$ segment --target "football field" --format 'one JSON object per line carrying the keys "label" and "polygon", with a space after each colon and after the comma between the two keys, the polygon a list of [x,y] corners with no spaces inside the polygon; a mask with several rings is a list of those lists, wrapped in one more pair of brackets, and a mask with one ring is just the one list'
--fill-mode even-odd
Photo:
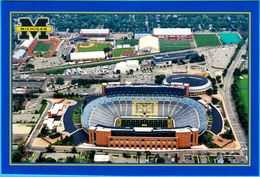
{"label": "football field", "polygon": [[221,44],[216,35],[217,34],[194,34],[194,38],[197,45],[197,47],[215,46],[220,46]]}
{"label": "football field", "polygon": [[169,40],[160,40],[160,52],[165,52],[176,51],[181,50],[190,49],[192,45],[193,45],[192,40],[179,41]]}
{"label": "football field", "polygon": [[133,50],[135,49],[131,48],[118,48],[120,49],[116,49],[112,51],[113,57],[120,57],[122,54],[127,53],[133,53]]}
{"label": "football field", "polygon": [[39,42],[35,48],[33,49],[33,53],[35,54],[39,54],[39,53],[43,54],[48,53],[51,51],[54,46],[54,44],[52,43]]}

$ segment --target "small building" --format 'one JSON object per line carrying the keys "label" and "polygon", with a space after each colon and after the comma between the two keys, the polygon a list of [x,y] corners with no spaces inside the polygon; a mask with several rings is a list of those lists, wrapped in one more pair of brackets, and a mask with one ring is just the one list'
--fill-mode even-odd
{"label": "small building", "polygon": [[48,117],[52,117],[61,116],[61,113],[60,113],[62,110],[64,106],[64,105],[60,103],[55,103],[57,104],[54,104],[53,108],[48,111]]}
{"label": "small building", "polygon": [[144,54],[155,53],[159,53],[160,51],[159,43],[159,39],[156,37],[149,35],[151,36],[145,36],[140,38],[139,43],[139,54]]}
{"label": "small building", "polygon": [[155,36],[159,38],[159,39],[168,40],[190,40],[192,39],[192,35],[191,28],[154,28],[153,31],[153,36]]}
{"label": "small building", "polygon": [[108,38],[110,34],[110,30],[108,29],[81,29],[80,32],[80,37],[96,38]]}
{"label": "small building", "polygon": [[139,61],[137,60],[128,60],[126,61],[117,63],[115,67],[114,72],[115,73],[125,74],[131,72],[132,69],[133,72],[139,70],[140,68]]}
{"label": "small building", "polygon": [[158,54],[153,56],[152,62],[157,66],[167,66],[173,63],[184,62],[188,62],[192,59],[197,58],[199,57],[198,53],[194,51],[187,51],[189,52],[184,52],[169,54]]}
{"label": "small building", "polygon": [[95,51],[91,52],[78,52],[70,53],[70,57],[71,61],[77,61],[86,60],[95,61],[104,60],[106,56],[105,55],[104,51]]}
{"label": "small building", "polygon": [[138,32],[134,34],[134,39],[137,40],[138,40],[142,37],[148,36],[152,34],[151,33],[145,32]]}
{"label": "small building", "polygon": [[122,33],[112,33],[110,37],[114,39],[115,40],[132,39],[133,33],[132,32],[128,32],[124,33],[120,32]]}
{"label": "small building", "polygon": [[25,88],[13,88],[12,93],[14,95],[24,95],[30,92],[29,91],[29,90]]}
{"label": "small building", "polygon": [[16,60],[21,60],[22,62],[26,60],[26,56],[27,54],[26,50],[22,49],[17,50],[19,51],[14,52],[13,56],[13,60],[18,61]]}
{"label": "small building", "polygon": [[95,154],[94,157],[94,162],[97,163],[106,163],[110,161],[110,159],[109,155],[99,154]]}

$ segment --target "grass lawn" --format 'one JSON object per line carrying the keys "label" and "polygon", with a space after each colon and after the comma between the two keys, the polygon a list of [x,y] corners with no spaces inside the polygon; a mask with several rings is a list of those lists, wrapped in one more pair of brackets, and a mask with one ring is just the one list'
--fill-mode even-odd
{"label": "grass lawn", "polygon": [[73,122],[80,122],[80,107],[76,108],[73,110],[72,118]]}
{"label": "grass lawn", "polygon": [[220,46],[221,44],[218,39],[216,35],[214,34],[195,34],[194,36],[195,42],[196,40],[197,47],[210,46]]}
{"label": "grass lawn", "polygon": [[244,104],[246,113],[248,114],[249,105],[249,101],[248,86],[248,74],[244,74],[243,76],[242,74],[243,79],[240,79],[238,83],[239,83],[239,89],[240,87],[239,91],[240,99],[243,103]]}
{"label": "grass lawn", "polygon": [[40,108],[39,111],[39,113],[41,116],[44,111],[47,105],[47,103],[43,103]]}
{"label": "grass lawn", "polygon": [[138,45],[138,40],[130,39],[132,40],[118,40],[116,41],[116,45],[128,45],[133,46]]}
{"label": "grass lawn", "polygon": [[181,41],[165,40],[160,40],[160,52],[167,52],[180,50],[189,49],[191,48],[191,45],[192,41],[191,40]]}
{"label": "grass lawn", "polygon": [[82,43],[77,45],[77,48],[78,52],[84,52],[99,51],[103,51],[105,47],[106,48],[110,46],[108,43],[99,43],[89,42],[85,42],[87,43]]}
{"label": "grass lawn", "polygon": [[118,48],[120,49],[116,49],[112,51],[113,57],[120,57],[123,53],[127,52],[128,53],[132,53],[134,49],[132,48]]}
{"label": "grass lawn", "polygon": [[33,53],[49,53],[49,51],[53,48],[54,44],[53,43],[49,43],[39,42],[37,46],[33,49]]}

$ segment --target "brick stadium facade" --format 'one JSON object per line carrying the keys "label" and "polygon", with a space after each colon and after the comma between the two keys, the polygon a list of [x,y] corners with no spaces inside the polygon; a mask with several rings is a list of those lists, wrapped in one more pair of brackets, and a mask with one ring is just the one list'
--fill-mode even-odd
{"label": "brick stadium facade", "polygon": [[187,149],[193,146],[198,145],[198,131],[196,128],[192,128],[170,129],[158,129],[158,130],[151,128],[144,128],[122,129],[108,128],[100,126],[95,127],[91,127],[88,129],[89,139],[89,143],[98,146],[118,148],[150,149],[160,150],[183,149]]}
{"label": "brick stadium facade", "polygon": [[192,40],[193,38],[192,34],[190,35],[170,35],[167,34],[163,35],[152,35],[154,36],[160,38],[158,39],[169,40],[174,40],[178,41],[187,40]]}

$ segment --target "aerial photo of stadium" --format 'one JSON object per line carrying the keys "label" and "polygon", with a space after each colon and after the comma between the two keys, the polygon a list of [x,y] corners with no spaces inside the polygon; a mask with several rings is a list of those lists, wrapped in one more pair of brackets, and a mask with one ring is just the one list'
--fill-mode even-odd
{"label": "aerial photo of stadium", "polygon": [[[49,18],[49,26],[53,26],[53,31],[47,33],[50,39],[46,40],[31,37],[25,40],[18,40],[19,32],[14,32],[12,50],[12,92],[11,141],[12,151],[10,155],[13,163],[21,165],[25,162],[30,164],[73,163],[73,165],[90,165],[94,163],[134,164],[138,163],[145,164],[164,163],[168,165],[175,164],[203,165],[207,164],[246,164],[250,163],[248,136],[250,132],[250,74],[248,70],[250,63],[248,15],[224,14],[112,14],[82,14],[73,13],[69,14],[50,13],[24,15],[34,21],[43,17]],[[12,26],[17,26],[20,18],[19,14],[13,14]]]}

